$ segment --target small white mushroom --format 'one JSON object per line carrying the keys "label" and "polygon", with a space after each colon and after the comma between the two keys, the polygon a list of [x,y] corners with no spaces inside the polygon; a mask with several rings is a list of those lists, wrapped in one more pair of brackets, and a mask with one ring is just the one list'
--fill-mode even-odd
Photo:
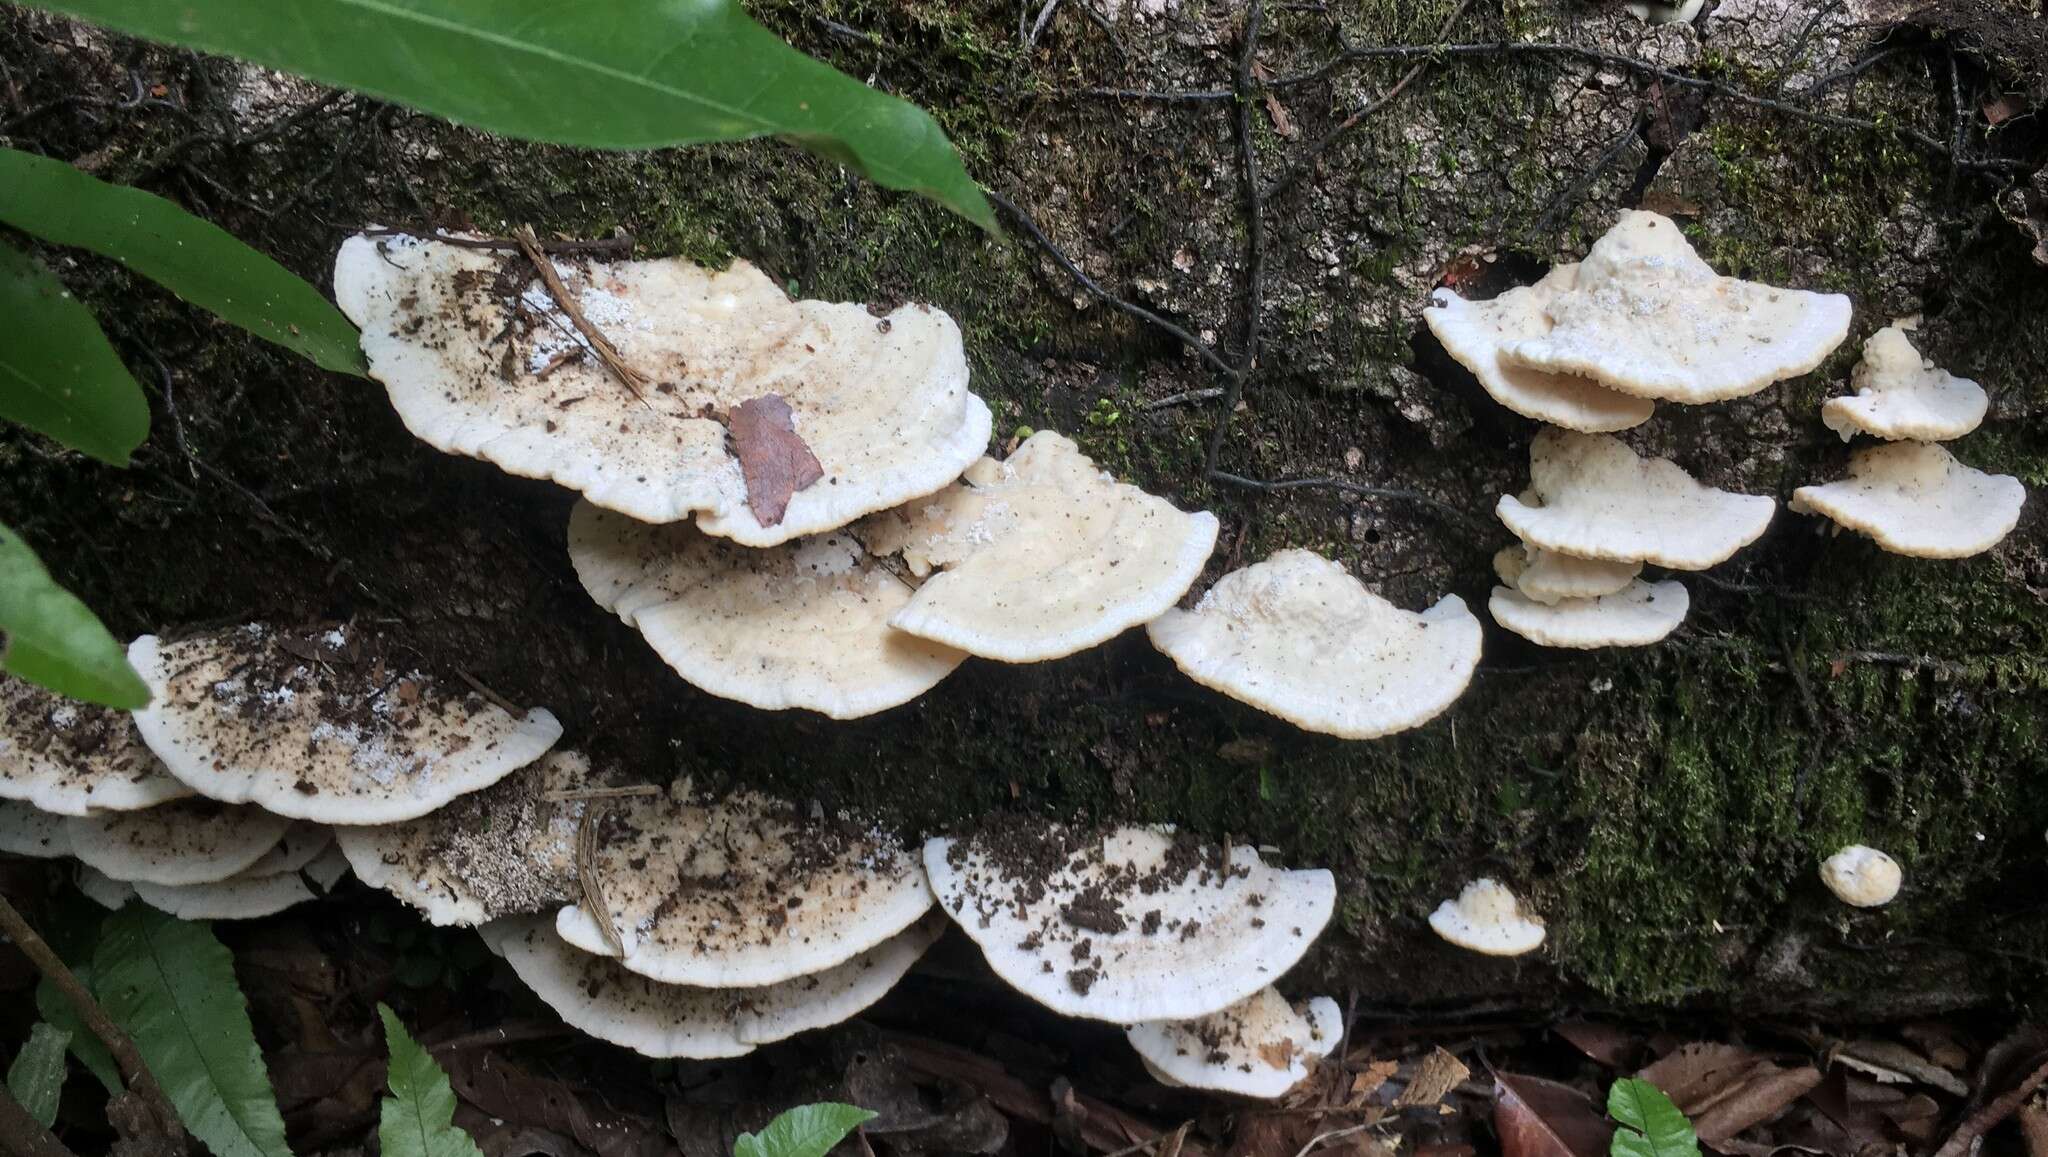
{"label": "small white mushroom", "polygon": [[1209,1016],[1189,1021],[1153,1021],[1132,1026],[1125,1034],[1151,1073],[1172,1086],[1197,1088],[1267,1099],[1279,1098],[1308,1077],[1313,1062],[1334,1052],[1343,1031],[1342,1015],[1333,999],[1319,996],[1292,1006],[1274,989],[1268,986],[1240,1002]]}
{"label": "small white mushroom", "polygon": [[1214,545],[1219,523],[1208,511],[1191,513],[1104,474],[1066,437],[1044,430],[1030,437],[1003,463],[983,458],[958,485],[863,522],[855,531],[876,555],[899,555],[913,574],[928,577],[889,621],[897,629],[985,658],[1020,664],[1058,658],[1099,644],[1170,609],[1199,575]]}
{"label": "small white mushroom", "polygon": [[582,501],[571,513],[568,536],[570,557],[583,584],[597,602],[640,631],[659,655],[687,681],[708,692],[767,710],[805,708],[839,720],[865,716],[905,703],[937,684],[965,660],[964,652],[892,628],[888,622],[913,599],[913,589],[869,554],[849,529],[755,550],[708,536],[686,525],[650,526]]}
{"label": "small white mushroom", "polygon": [[323,893],[335,886],[348,871],[348,863],[337,848],[328,845],[308,862],[286,871],[264,871],[262,862],[233,876],[211,883],[170,886],[141,882],[132,884],[135,896],[152,907],[184,920],[254,919],[274,914],[318,897],[306,882],[309,878]]}
{"label": "small white mushroom", "polygon": [[1222,577],[1190,611],[1171,610],[1147,627],[1151,641],[1193,680],[1310,730],[1352,739],[1374,738],[1421,725],[1444,711],[1468,686],[1480,658],[1482,627],[1460,598],[1449,594],[1425,612],[1407,612],[1373,593],[1341,565],[1307,550],[1291,549]]}
{"label": "small white mushroom", "polygon": [[193,794],[190,788],[170,776],[141,740],[127,712],[68,700],[13,676],[0,674],[0,799],[19,800],[47,812],[65,815],[144,808]]}
{"label": "small white mushroom", "polygon": [[1903,328],[1894,325],[1877,331],[1863,346],[1863,356],[1851,378],[1857,394],[1826,399],[1822,408],[1823,422],[1847,443],[1858,431],[1889,440],[1943,441],[1959,437],[1977,428],[1988,410],[1988,396],[1976,382],[1951,375],[1920,356]]}
{"label": "small white mushroom", "polygon": [[1842,903],[1861,908],[1877,907],[1888,903],[1896,897],[1902,886],[1902,870],[1896,860],[1882,851],[1862,845],[1850,845],[1839,850],[1822,863],[1820,873],[1823,883]]}
{"label": "small white mushroom", "polygon": [[[988,446],[991,412],[968,388],[968,368],[958,327],[945,313],[924,305],[905,305],[879,318],[861,304],[790,300],[777,284],[744,260],[719,273],[677,259],[611,262],[556,257],[554,271],[583,314],[645,385],[631,388],[613,375],[522,256],[400,237],[355,236],[342,245],[334,271],[335,300],[360,329],[369,368],[412,433],[439,450],[483,459],[521,476],[551,479],[610,509],[650,523],[695,518],[705,533],[761,547],[824,531],[939,489],[959,476]],[[770,394],[789,404],[795,433],[817,459],[823,477],[795,492],[777,523],[764,526],[750,509],[742,469],[718,415]]]}
{"label": "small white mushroom", "polygon": [[1548,604],[1536,602],[1517,590],[1502,586],[1493,587],[1487,606],[1497,624],[1539,645],[1558,648],[1587,649],[1611,646],[1645,646],[1663,640],[1682,623],[1689,609],[1689,593],[1681,583],[1671,580],[1649,583],[1634,579],[1623,591],[1598,597],[1567,599]]}
{"label": "small white mushroom", "polygon": [[1697,404],[1742,396],[1816,368],[1847,335],[1852,305],[1846,296],[1778,288],[1717,275],[1693,250],[1674,221],[1654,213],[1630,209],[1594,246],[1578,267],[1573,284],[1546,304],[1553,326],[1547,334],[1507,342],[1500,351],[1506,364],[1591,378],[1610,389],[1639,397]]}
{"label": "small white mushroom", "polygon": [[35,858],[58,858],[71,855],[72,849],[64,817],[39,809],[28,803],[9,799],[0,799],[0,852]]}
{"label": "small white mushroom", "polygon": [[1795,512],[1819,512],[1842,526],[1867,534],[1888,552],[1923,558],[1956,558],[1972,556],[1991,549],[2016,527],[2026,495],[2025,486],[2012,476],[1987,474],[1958,462],[1945,448],[1929,442],[1893,442],[1858,450],[1851,455],[1847,479],[1795,489],[1791,506]]}
{"label": "small white mushroom", "polygon": [[130,645],[128,658],[152,690],[152,702],[134,715],[142,737],[173,775],[208,797],[230,803],[254,803],[280,815],[339,825],[395,822],[425,814],[468,792],[480,789],[540,757],[562,733],[552,713],[536,707],[519,718],[465,688],[454,688],[403,663],[400,650],[374,632],[349,626],[302,632],[251,625],[170,642],[145,634]]}
{"label": "small white mushroom", "polygon": [[837,818],[803,816],[793,806],[749,793],[712,801],[694,796],[687,782],[678,782],[667,795],[618,800],[603,814],[600,844],[581,870],[589,872],[583,896],[600,895],[607,912],[595,915],[580,903],[559,909],[555,930],[571,945],[591,954],[616,955],[600,921],[607,921],[619,940],[625,968],[662,983],[734,988],[766,985],[822,971],[866,951],[909,926],[931,907],[932,896],[919,860],[885,833]]}
{"label": "small white mushroom", "polygon": [[1665,0],[1630,0],[1624,6],[1632,15],[1653,25],[1672,23],[1691,23],[1704,6],[1706,0],[1678,0],[1672,3]]}
{"label": "small white mushroom", "polygon": [[1641,571],[1643,564],[1638,561],[1621,562],[1599,559],[1583,559],[1523,544],[1496,552],[1493,565],[1502,582],[1538,603],[1553,604],[1566,599],[1582,599],[1617,593],[1627,588]]}
{"label": "small white mushroom", "polygon": [[1645,422],[1654,411],[1654,402],[1613,391],[1590,379],[1506,364],[1500,356],[1502,346],[1508,342],[1547,334],[1553,326],[1546,309],[1553,298],[1573,286],[1577,265],[1558,265],[1532,286],[1511,289],[1488,301],[1469,302],[1445,288],[1433,292],[1434,307],[1423,311],[1424,320],[1451,356],[1474,374],[1485,391],[1508,410],[1546,423],[1586,432],[1612,432]]}
{"label": "small white mushroom", "polygon": [[1482,877],[1466,885],[1456,899],[1443,902],[1429,917],[1429,925],[1439,936],[1453,944],[1485,955],[1514,956],[1533,951],[1542,944],[1547,932],[1542,921],[1524,911],[1512,891],[1496,880]]}
{"label": "small white mushroom", "polygon": [[336,828],[338,844],[358,878],[420,910],[431,924],[475,926],[490,920],[556,908],[576,897],[576,844],[587,801],[576,799],[550,800],[549,795],[605,785],[609,778],[594,775],[585,755],[558,748],[488,788],[459,798],[424,817],[392,824]]}
{"label": "small white mushroom", "polygon": [[277,845],[291,826],[291,820],[253,806],[222,804],[212,800],[195,798],[169,802],[150,809],[67,817],[64,822],[73,856],[117,880],[173,885],[210,883],[228,878],[254,865]]}
{"label": "small white mushroom", "polygon": [[1762,535],[1776,508],[1770,497],[1730,493],[1700,484],[1667,459],[1643,459],[1614,437],[1544,429],[1531,441],[1531,490],[1522,496],[1503,495],[1495,510],[1507,527],[1531,545],[1580,558],[1651,563],[1678,570],[1701,570],[1720,563]]}
{"label": "small white mushroom", "polygon": [[1065,1015],[1128,1024],[1157,1020],[1187,1020],[1219,1012],[1276,980],[1299,960],[1328,921],[1335,903],[1335,880],[1326,870],[1283,870],[1267,866],[1254,849],[1234,844],[1226,852],[1156,828],[1123,827],[1105,831],[1011,821],[958,840],[936,837],[925,844],[924,861],[941,906],[980,948],[995,973],[1029,997]]}

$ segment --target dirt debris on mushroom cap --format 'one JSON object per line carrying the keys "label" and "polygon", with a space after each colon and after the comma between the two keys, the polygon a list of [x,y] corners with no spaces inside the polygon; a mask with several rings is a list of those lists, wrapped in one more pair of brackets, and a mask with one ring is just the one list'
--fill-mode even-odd
{"label": "dirt debris on mushroom cap", "polygon": [[[719,273],[677,259],[603,262],[584,257],[556,257],[555,271],[583,314],[646,384],[631,390],[602,363],[520,253],[460,247],[411,237],[358,235],[343,244],[335,266],[336,301],[360,328],[370,367],[412,433],[442,451],[482,458],[516,475],[552,479],[611,509],[651,523],[695,518],[706,533],[762,547],[827,530],[942,488],[987,449],[991,412],[968,388],[968,368],[958,327],[945,313],[917,303],[877,316],[863,305],[789,299],[775,283],[744,260]],[[748,507],[745,483],[720,415],[772,393],[792,409],[794,429],[822,466],[823,477],[795,493],[777,525],[763,526]]]}
{"label": "dirt debris on mushroom cap", "polygon": [[1592,598],[1625,590],[1643,568],[1643,563],[1579,558],[1525,544],[1498,551],[1492,561],[1502,582],[1538,603],[1552,604],[1568,599]]}
{"label": "dirt debris on mushroom cap", "polygon": [[1988,410],[1988,396],[1976,382],[1949,374],[1921,356],[1904,329],[1896,325],[1880,329],[1864,343],[1862,358],[1851,375],[1856,394],[1826,399],[1822,406],[1823,423],[1847,442],[1859,432],[1890,440],[1943,441],[1959,437],[1977,428]]}
{"label": "dirt debris on mushroom cap", "polygon": [[1448,708],[1468,686],[1480,658],[1482,627],[1460,598],[1449,594],[1428,610],[1409,613],[1370,591],[1341,565],[1307,550],[1291,549],[1222,577],[1190,611],[1171,610],[1147,627],[1152,642],[1192,679],[1309,730],[1355,739],[1370,739],[1422,725]]}
{"label": "dirt debris on mushroom cap", "polygon": [[1820,866],[1820,875],[1827,888],[1842,902],[1855,907],[1876,907],[1889,903],[1896,897],[1902,886],[1902,869],[1894,858],[1877,849],[1862,845],[1848,845],[1828,857]]}
{"label": "dirt debris on mushroom cap", "polygon": [[1487,607],[1498,625],[1542,646],[1583,649],[1611,646],[1644,646],[1664,639],[1682,623],[1689,609],[1689,593],[1680,582],[1669,580],[1652,583],[1631,577],[1622,589],[1606,594],[1539,601],[1529,596],[1518,582],[1529,574],[1517,564],[1520,554],[1512,549],[1496,555],[1495,567],[1504,585],[1493,588]]}
{"label": "dirt debris on mushroom cap", "polygon": [[584,754],[559,748],[485,789],[466,795],[423,817],[392,824],[337,828],[338,844],[358,878],[416,908],[433,924],[473,926],[490,920],[553,909],[576,898],[576,852],[578,829],[590,801],[579,799],[549,799],[550,795],[612,785],[617,776],[595,772]]}
{"label": "dirt debris on mushroom cap", "polygon": [[1094,646],[1168,611],[1198,577],[1215,544],[1219,522],[1207,511],[1190,513],[1102,472],[1071,440],[1047,430],[1029,436],[1004,462],[982,459],[960,482],[933,496],[866,520],[854,529],[874,554],[900,556],[911,573],[925,580],[890,621],[895,628],[982,657],[1015,664],[1054,659]]}
{"label": "dirt debris on mushroom cap", "polygon": [[962,652],[890,627],[890,617],[911,601],[913,589],[868,552],[850,530],[831,531],[769,548],[750,548],[708,536],[687,525],[650,526],[580,500],[572,511],[568,534],[570,556],[582,583],[599,604],[636,628],[679,675],[704,691],[768,710],[804,708],[838,719],[863,717],[909,701],[948,676],[967,656]]}
{"label": "dirt debris on mushroom cap", "polygon": [[1187,1021],[1152,1021],[1131,1026],[1125,1034],[1149,1071],[1165,1083],[1266,1099],[1279,1098],[1307,1078],[1315,1061],[1334,1052],[1343,1030],[1342,1015],[1334,1000],[1320,996],[1292,1005],[1269,985],[1242,1001],[1209,1016]]}
{"label": "dirt debris on mushroom cap", "polygon": [[253,624],[171,641],[146,634],[129,646],[129,660],[150,687],[154,699],[134,716],[142,737],[173,775],[208,797],[232,803],[255,803],[277,814],[339,825],[385,823],[418,817],[538,759],[561,736],[561,726],[545,708],[532,708],[519,718],[465,686],[418,670],[406,649],[381,632],[355,625],[292,629]]}
{"label": "dirt debris on mushroom cap", "polygon": [[558,911],[556,928],[566,942],[588,953],[614,954],[598,920],[607,919],[623,947],[625,968],[664,983],[714,987],[748,987],[775,983],[837,965],[902,931],[931,907],[932,896],[919,860],[888,833],[844,818],[801,812],[795,805],[747,792],[716,799],[695,794],[687,781],[678,781],[665,795],[614,800],[590,821],[599,825],[596,851],[584,864],[583,896],[601,895],[609,912],[596,916],[579,901]]}
{"label": "dirt debris on mushroom cap", "polygon": [[80,815],[95,811],[140,809],[193,794],[191,789],[168,774],[142,741],[127,712],[69,700],[13,676],[0,674],[0,799],[19,800],[53,814]]}
{"label": "dirt debris on mushroom cap", "polygon": [[225,804],[202,797],[169,802],[149,809],[68,817],[63,820],[72,856],[118,880],[173,885],[209,883],[225,879],[251,867],[277,846],[292,825],[292,820],[251,805]]}
{"label": "dirt debris on mushroom cap", "polygon": [[1588,377],[1615,391],[1644,398],[1695,404],[1740,397],[1817,368],[1847,335],[1853,309],[1847,296],[1780,288],[1720,276],[1698,257],[1674,221],[1654,213],[1628,209],[1579,264],[1572,285],[1553,296],[1543,307],[1554,325],[1547,334],[1510,341],[1500,349],[1504,364]]}
{"label": "dirt debris on mushroom cap", "polygon": [[0,798],[0,852],[35,858],[60,858],[72,853],[65,817],[41,810],[26,802]]}
{"label": "dirt debris on mushroom cap", "polygon": [[712,1059],[741,1056],[766,1043],[849,1019],[885,995],[930,945],[944,921],[927,917],[879,944],[822,971],[759,987],[723,988],[665,984],[626,969],[617,960],[585,953],[564,942],[546,917],[511,918],[486,925],[482,931],[490,947],[504,957],[517,975],[570,1026],[648,1056]]}
{"label": "dirt debris on mushroom cap", "polygon": [[1334,877],[1326,870],[1283,870],[1266,865],[1250,847],[1217,848],[1159,828],[1092,829],[1006,817],[965,838],[934,838],[926,843],[923,857],[941,906],[981,949],[995,973],[1022,993],[1064,1015],[1128,1024],[1154,1020],[1187,1020],[1218,1012],[1273,982],[1297,962],[1327,923],[1336,901]]}
{"label": "dirt debris on mushroom cap", "polygon": [[1703,485],[1667,459],[1643,459],[1617,438],[1546,428],[1530,444],[1531,489],[1522,495],[1502,495],[1495,510],[1507,527],[1531,545],[1580,558],[1652,563],[1677,570],[1702,570],[1722,562],[1763,534],[1777,507],[1771,497],[1731,493]]}
{"label": "dirt debris on mushroom cap", "polygon": [[1578,266],[1567,264],[1554,267],[1534,285],[1511,289],[1488,301],[1468,301],[1446,288],[1433,292],[1434,307],[1423,310],[1425,322],[1453,358],[1474,374],[1483,389],[1501,405],[1522,416],[1583,432],[1610,432],[1639,425],[1652,415],[1655,402],[1610,390],[1589,378],[1506,364],[1500,350],[1507,342],[1544,335],[1553,327],[1546,309],[1551,299],[1573,286]]}
{"label": "dirt debris on mushroom cap", "polygon": [[308,862],[290,870],[266,872],[260,863],[218,882],[169,886],[136,881],[132,886],[136,897],[152,907],[185,920],[253,919],[271,915],[326,894],[350,869],[339,849],[329,845]]}
{"label": "dirt debris on mushroom cap", "polygon": [[1450,943],[1485,955],[1516,956],[1536,950],[1545,939],[1546,929],[1543,921],[1524,911],[1513,891],[1495,879],[1483,877],[1466,884],[1456,899],[1444,901],[1429,917],[1430,928]]}
{"label": "dirt debris on mushroom cap", "polygon": [[1795,489],[1791,507],[1797,513],[1818,512],[1844,527],[1869,535],[1886,552],[1926,558],[1962,558],[1994,548],[2017,525],[2026,496],[2025,487],[2016,477],[1984,473],[1958,461],[1943,447],[1929,442],[1890,442],[1853,452],[1847,479]]}

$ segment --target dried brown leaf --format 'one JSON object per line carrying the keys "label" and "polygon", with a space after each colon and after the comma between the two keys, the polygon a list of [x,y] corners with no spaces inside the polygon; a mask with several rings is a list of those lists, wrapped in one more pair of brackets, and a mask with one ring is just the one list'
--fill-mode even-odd
{"label": "dried brown leaf", "polygon": [[489,1050],[451,1050],[436,1057],[446,1067],[455,1094],[462,1101],[513,1126],[523,1126],[572,1137],[578,1145],[602,1157],[671,1157],[674,1148],[654,1122],[634,1115],[612,1111],[595,1099],[589,1104],[566,1082],[533,1076]]}
{"label": "dried brown leaf", "polygon": [[1258,1051],[1261,1058],[1270,1067],[1283,1070],[1289,1067],[1296,1052],[1294,1042],[1288,1037],[1276,1042],[1270,1042],[1260,1045]]}
{"label": "dried brown leaf", "polygon": [[1553,1026],[1554,1032],[1589,1058],[1612,1069],[1628,1069],[1643,1050],[1643,1043],[1639,1037],[1614,1025],[1588,1021],[1566,1021]]}
{"label": "dried brown leaf", "polygon": [[1497,1073],[1494,1094],[1494,1121],[1504,1157],[1606,1157],[1614,1131],[1583,1095],[1568,1086],[1539,1078]]}
{"label": "dried brown leaf", "polygon": [[1758,1124],[1771,1120],[1820,1083],[1823,1075],[1814,1067],[1783,1068],[1759,1053],[1733,1045],[1696,1042],[1682,1046],[1636,1074],[1661,1089],[1691,1119],[1701,1142],[1713,1147]]}
{"label": "dried brown leaf", "polygon": [[2018,1121],[2029,1157],[2048,1157],[2048,1108],[2037,1102],[2021,1106],[2017,1111]]}
{"label": "dried brown leaf", "polygon": [[1437,1105],[1453,1089],[1470,1076],[1470,1069],[1444,1048],[1437,1047],[1420,1060],[1407,1086],[1393,1102],[1395,1109]]}
{"label": "dried brown leaf", "polygon": [[1352,1097],[1361,1100],[1369,1096],[1391,1079],[1398,1070],[1398,1062],[1390,1059],[1369,1062],[1361,1071],[1354,1075],[1350,1088]]}
{"label": "dried brown leaf", "polygon": [[1952,1071],[1961,1072],[1969,1068],[1971,1052],[1946,1026],[1937,1023],[1921,1022],[1902,1026],[1900,1033],[1931,1061]]}
{"label": "dried brown leaf", "polygon": [[1984,1133],[2010,1116],[2048,1080],[2048,1062],[2043,1062],[2010,1090],[1988,1102],[1967,1117],[1952,1136],[1936,1153],[1935,1157],[1962,1157]]}
{"label": "dried brown leaf", "polygon": [[823,475],[822,467],[804,440],[794,430],[792,409],[780,395],[770,394],[743,402],[728,414],[728,430],[734,454],[740,463],[746,487],[748,508],[763,526],[780,525],[792,494],[818,481]]}
{"label": "dried brown leaf", "polygon": [[1830,1053],[1834,1061],[1871,1076],[1881,1082],[1899,1084],[1916,1082],[1926,1084],[1957,1096],[1967,1096],[1969,1091],[1967,1084],[1953,1073],[1935,1064],[1908,1046],[1896,1042],[1879,1040],[1856,1040],[1841,1043]]}

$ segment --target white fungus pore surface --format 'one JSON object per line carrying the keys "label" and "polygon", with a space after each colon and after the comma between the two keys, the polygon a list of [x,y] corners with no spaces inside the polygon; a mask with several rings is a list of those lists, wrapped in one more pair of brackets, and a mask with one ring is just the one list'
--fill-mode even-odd
{"label": "white fungus pore surface", "polygon": [[1795,489],[1791,506],[1795,512],[1817,512],[1847,528],[1867,534],[1888,552],[1923,558],[1958,558],[1979,554],[1996,546],[2017,524],[2026,496],[2025,486],[2012,476],[1989,474],[1964,465],[1938,444],[1908,441],[1871,446],[1852,453],[1847,479]]}
{"label": "white fungus pore surface", "polygon": [[1292,1005],[1269,985],[1241,1002],[1208,1016],[1188,1021],[1153,1021],[1130,1026],[1126,1037],[1151,1071],[1174,1086],[1212,1090],[1265,1099],[1279,1098],[1306,1079],[1314,1062],[1333,1053],[1343,1032],[1343,1015],[1333,1000],[1322,996]]}
{"label": "white fungus pore surface", "polygon": [[1443,712],[1467,688],[1480,658],[1482,627],[1460,598],[1450,594],[1425,612],[1407,612],[1371,592],[1341,565],[1307,550],[1291,549],[1222,577],[1190,611],[1172,610],[1147,627],[1152,642],[1192,679],[1307,729],[1353,739],[1373,738],[1418,726]]}
{"label": "white fungus pore surface", "polygon": [[1553,326],[1546,309],[1556,296],[1572,287],[1578,266],[1571,264],[1556,266],[1534,285],[1511,289],[1488,301],[1467,301],[1446,288],[1433,293],[1434,308],[1424,310],[1424,321],[1454,359],[1473,373],[1485,391],[1507,409],[1533,419],[1584,432],[1612,432],[1645,422],[1655,410],[1653,401],[1613,391],[1588,378],[1506,364],[1500,350],[1508,342],[1547,334]]}
{"label": "white fungus pore surface", "polygon": [[[860,304],[790,300],[774,282],[744,260],[719,273],[676,259],[606,263],[583,257],[555,257],[554,267],[583,314],[647,382],[636,394],[607,370],[518,253],[466,248],[408,237],[358,235],[343,244],[334,269],[336,301],[360,329],[368,363],[410,431],[439,450],[483,459],[520,476],[551,479],[608,508],[651,523],[695,518],[706,533],[761,547],[830,529],[944,487],[986,450],[991,413],[968,389],[968,368],[958,327],[944,312],[914,303],[878,316]],[[789,403],[795,430],[823,467],[823,478],[795,493],[777,526],[763,526],[749,509],[743,475],[718,415],[772,393]]]}
{"label": "white fungus pore surface", "polygon": [[1977,428],[1988,410],[1988,396],[1978,383],[1952,375],[1922,358],[1903,328],[1894,325],[1880,330],[1864,343],[1862,359],[1851,375],[1856,394],[1826,399],[1822,406],[1823,423],[1847,442],[1858,432],[1889,440],[1942,441],[1957,438]]}

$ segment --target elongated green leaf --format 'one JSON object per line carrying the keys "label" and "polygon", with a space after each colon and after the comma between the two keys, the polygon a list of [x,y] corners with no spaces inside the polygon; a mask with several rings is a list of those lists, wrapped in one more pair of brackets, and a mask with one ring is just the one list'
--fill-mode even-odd
{"label": "elongated green leaf", "polygon": [[265,255],[169,201],[141,190],[103,182],[61,161],[10,149],[0,149],[0,221],[56,244],[79,247],[112,258],[190,302],[259,337],[306,356],[324,368],[361,376],[364,372],[357,331],[319,291]]}
{"label": "elongated green leaf", "polygon": [[[47,905],[40,930],[50,945],[89,992],[92,988],[91,957],[106,917],[106,911],[76,892]],[[110,1095],[120,1093],[122,1086],[117,1067],[103,1044],[84,1023],[73,1005],[48,978],[39,981],[35,996],[37,1010],[43,1019],[71,1034],[70,1051],[103,1084]]]}
{"label": "elongated green leaf", "polygon": [[[111,1096],[123,1090],[117,1067],[103,1044],[94,1036],[62,993],[46,978],[38,984],[35,998],[38,1011],[44,1019],[67,1033],[69,1050],[101,1083]],[[73,971],[83,983],[89,984],[89,966],[73,965]]]}
{"label": "elongated green leaf", "polygon": [[777,135],[851,166],[884,186],[920,192],[992,232],[996,226],[988,204],[935,122],[919,108],[874,90],[790,48],[750,18],[735,0],[175,0],[38,0],[38,4],[153,39],[236,56],[407,104],[489,131],[537,140],[605,148],[650,148]]}
{"label": "elongated green leaf", "polygon": [[28,1041],[21,1047],[7,1073],[8,1088],[13,1097],[46,1129],[54,1125],[66,1072],[66,1052],[71,1033],[40,1021],[32,1028]]}
{"label": "elongated green leaf", "polygon": [[8,320],[0,335],[0,416],[29,427],[68,447],[115,465],[126,465],[133,450],[148,436],[149,420],[147,401],[93,318],[36,259],[15,247],[0,243],[0,316]]}
{"label": "elongated green leaf", "polygon": [[1648,1081],[1632,1078],[1615,1081],[1609,1092],[1608,1113],[1621,1127],[1615,1131],[1610,1150],[1612,1157],[1700,1157],[1697,1137],[1688,1119],[1662,1091]]}
{"label": "elongated green leaf", "polygon": [[847,1104],[825,1102],[799,1106],[777,1116],[759,1134],[741,1133],[734,1142],[735,1157],[822,1157],[854,1128],[876,1116],[873,1112]]}
{"label": "elongated green leaf", "polygon": [[6,636],[0,647],[0,669],[70,697],[126,709],[140,708],[150,701],[147,687],[127,663],[124,650],[84,604],[55,583],[33,550],[9,528],[0,524],[0,629]]}
{"label": "elongated green leaf", "polygon": [[379,1134],[381,1151],[387,1157],[482,1157],[481,1151],[466,1132],[452,1123],[457,1102],[447,1075],[413,1039],[390,1008],[380,1003],[377,1008],[384,1025],[389,1056],[388,1083],[393,1095],[382,1101]]}
{"label": "elongated green leaf", "polygon": [[94,956],[94,987],[104,1009],[133,1039],[145,1063],[158,1080],[188,1130],[217,1157],[289,1157],[283,1124],[228,952],[205,923],[187,923],[133,903],[109,916]]}

